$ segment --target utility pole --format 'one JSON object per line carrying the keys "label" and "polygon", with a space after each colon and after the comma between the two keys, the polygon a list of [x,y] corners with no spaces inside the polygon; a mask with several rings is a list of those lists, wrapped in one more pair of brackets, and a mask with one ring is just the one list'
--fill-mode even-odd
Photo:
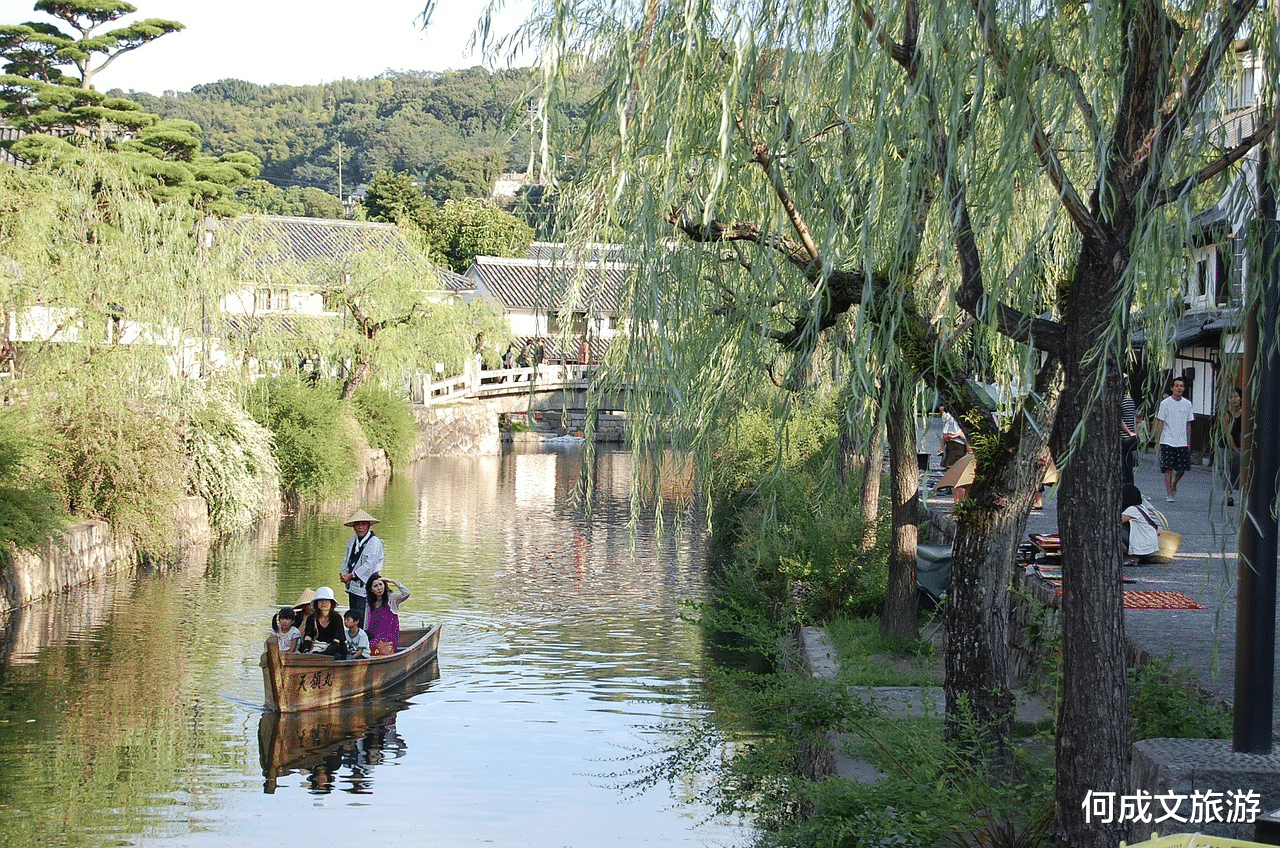
{"label": "utility pole", "polygon": [[337,194],[339,201],[345,203],[343,196],[343,184],[342,167],[343,163],[342,148],[342,144],[339,138],[337,142],[337,167],[338,177]]}
{"label": "utility pole", "polygon": [[[1280,242],[1278,238],[1276,166],[1280,163],[1280,145],[1274,133],[1260,149],[1257,175],[1259,204],[1249,232],[1251,251],[1244,333],[1241,486],[1244,512],[1240,519],[1233,730],[1233,750],[1243,753],[1268,754],[1272,753],[1277,577],[1277,522],[1272,510],[1277,496],[1277,475],[1280,471],[1280,361],[1273,335],[1280,317]],[[1260,110],[1259,121],[1280,112],[1280,93],[1275,80],[1266,80],[1265,90],[1272,99]],[[1275,39],[1265,47],[1263,66],[1276,59],[1280,44]]]}

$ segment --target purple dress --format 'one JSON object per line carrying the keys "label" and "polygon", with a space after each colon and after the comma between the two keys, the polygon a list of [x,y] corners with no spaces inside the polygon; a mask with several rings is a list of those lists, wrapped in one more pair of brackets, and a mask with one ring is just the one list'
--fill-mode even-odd
{"label": "purple dress", "polygon": [[367,633],[370,643],[377,642],[390,642],[395,650],[399,650],[400,632],[398,616],[389,606],[380,606],[376,608],[369,606],[368,611]]}

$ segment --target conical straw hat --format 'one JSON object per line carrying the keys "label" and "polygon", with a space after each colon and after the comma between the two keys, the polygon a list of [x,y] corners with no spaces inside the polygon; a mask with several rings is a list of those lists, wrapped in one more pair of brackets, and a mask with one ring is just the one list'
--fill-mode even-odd
{"label": "conical straw hat", "polygon": [[372,516],[363,509],[357,509],[350,519],[344,522],[344,526],[350,527],[359,522],[366,522],[371,525],[379,523],[379,519]]}

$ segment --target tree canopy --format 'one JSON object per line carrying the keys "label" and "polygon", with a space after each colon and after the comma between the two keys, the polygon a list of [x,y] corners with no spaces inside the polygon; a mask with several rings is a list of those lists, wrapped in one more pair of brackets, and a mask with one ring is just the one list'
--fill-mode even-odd
{"label": "tree canopy", "polygon": [[101,28],[137,11],[135,7],[119,0],[39,0],[34,8],[60,20],[74,35],[51,23],[34,22],[0,27],[0,56],[5,60],[4,75],[0,77],[0,116],[26,134],[6,143],[13,156],[28,162],[50,159],[74,162],[82,158],[85,146],[96,145],[116,154],[145,181],[155,199],[185,201],[213,214],[237,214],[241,208],[234,200],[232,188],[257,174],[260,162],[250,154],[232,150],[213,157],[201,153],[200,126],[188,120],[161,118],[127,98],[99,92],[92,86],[95,76],[122,55],[183,27],[178,22],[149,19],[100,32]]}

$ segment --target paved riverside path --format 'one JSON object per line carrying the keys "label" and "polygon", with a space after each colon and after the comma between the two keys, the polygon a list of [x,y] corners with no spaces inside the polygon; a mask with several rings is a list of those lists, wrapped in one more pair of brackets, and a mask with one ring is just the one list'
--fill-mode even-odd
{"label": "paved riverside path", "polygon": [[[1165,565],[1133,565],[1124,567],[1124,574],[1137,582],[1124,584],[1127,590],[1176,591],[1195,599],[1203,610],[1125,609],[1125,633],[1130,642],[1157,659],[1171,658],[1176,666],[1188,668],[1198,675],[1200,687],[1229,704],[1234,700],[1237,558],[1240,493],[1236,491],[1236,507],[1226,507],[1222,483],[1213,468],[1193,465],[1180,482],[1175,502],[1168,504],[1156,453],[1139,453],[1139,467],[1135,473],[1135,482],[1151,503],[1166,516],[1172,529],[1184,537],[1173,563]],[[1056,503],[1051,492],[1044,509],[1031,512],[1026,533],[1051,533],[1057,531]],[[1280,664],[1277,665],[1273,726],[1280,731]],[[930,497],[929,504],[932,509],[949,509],[950,495]],[[1114,527],[1100,528],[1100,532],[1119,534],[1119,516]]]}

